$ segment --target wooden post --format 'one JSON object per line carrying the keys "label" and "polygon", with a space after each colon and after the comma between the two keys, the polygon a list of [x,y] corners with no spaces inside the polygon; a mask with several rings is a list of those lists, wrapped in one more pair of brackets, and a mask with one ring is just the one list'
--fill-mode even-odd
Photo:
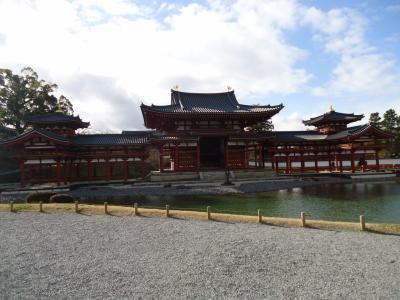
{"label": "wooden post", "polygon": [[305,167],[304,152],[302,151],[300,152],[301,158],[300,157],[301,161],[301,173],[304,173],[305,171]]}
{"label": "wooden post", "polygon": [[39,212],[41,212],[42,214],[43,210],[43,201],[40,201],[39,204]]}
{"label": "wooden post", "polygon": [[170,217],[169,210],[169,205],[166,205],[166,216],[167,218]]}
{"label": "wooden post", "polygon": [[354,150],[351,150],[351,172],[354,173],[355,173],[356,169],[355,167],[354,154]]}
{"label": "wooden post", "polygon": [[13,212],[14,210],[14,201],[10,201],[10,212]]}
{"label": "wooden post", "polygon": [[137,216],[138,214],[138,204],[136,203],[134,203],[134,215]]}
{"label": "wooden post", "polygon": [[257,212],[258,214],[258,223],[262,223],[262,214],[260,209],[259,208]]}
{"label": "wooden post", "polygon": [[104,210],[105,214],[108,214],[108,203],[106,202],[104,202]]}
{"label": "wooden post", "polygon": [[305,213],[303,212],[301,212],[301,223],[302,227],[306,227],[306,220]]}
{"label": "wooden post", "polygon": [[211,220],[211,207],[209,206],[207,206],[207,220]]}
{"label": "wooden post", "polygon": [[361,231],[364,231],[365,229],[365,217],[364,215],[360,215],[360,227]]}
{"label": "wooden post", "polygon": [[75,201],[75,212],[78,213],[79,213],[79,201]]}

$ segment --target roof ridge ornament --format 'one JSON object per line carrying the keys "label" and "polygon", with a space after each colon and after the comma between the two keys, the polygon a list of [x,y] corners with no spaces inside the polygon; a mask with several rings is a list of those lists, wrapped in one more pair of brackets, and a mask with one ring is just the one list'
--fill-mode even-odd
{"label": "roof ridge ornament", "polygon": [[335,110],[331,104],[328,110],[329,113],[335,112]]}

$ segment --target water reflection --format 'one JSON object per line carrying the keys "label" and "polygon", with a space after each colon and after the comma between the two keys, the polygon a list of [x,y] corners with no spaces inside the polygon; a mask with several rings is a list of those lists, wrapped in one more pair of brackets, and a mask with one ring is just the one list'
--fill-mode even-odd
{"label": "water reflection", "polygon": [[364,214],[369,222],[394,223],[400,223],[400,182],[382,182],[380,183],[362,183],[318,185],[300,188],[295,188],[263,193],[201,196],[152,196],[128,197],[107,199],[89,199],[90,202],[96,202],[109,201],[110,203],[129,204],[136,202],[141,206],[164,207],[168,203],[171,208],[205,210],[206,206],[211,206],[213,211],[256,215],[257,209],[262,209],[264,215],[286,217],[299,217],[301,211],[310,213],[312,218],[316,219],[331,220],[358,221],[359,215]]}

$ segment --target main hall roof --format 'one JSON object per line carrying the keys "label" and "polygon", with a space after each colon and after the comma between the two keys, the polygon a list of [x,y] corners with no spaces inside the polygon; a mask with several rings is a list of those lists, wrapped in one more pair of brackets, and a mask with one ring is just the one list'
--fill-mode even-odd
{"label": "main hall roof", "polygon": [[171,90],[171,104],[162,106],[154,105],[149,106],[142,104],[142,109],[162,113],[238,113],[261,113],[266,112],[270,113],[273,112],[277,113],[283,108],[282,104],[274,106],[268,105],[264,106],[254,105],[246,105],[238,103],[234,91],[231,91],[219,93],[194,93],[182,92],[174,90]]}

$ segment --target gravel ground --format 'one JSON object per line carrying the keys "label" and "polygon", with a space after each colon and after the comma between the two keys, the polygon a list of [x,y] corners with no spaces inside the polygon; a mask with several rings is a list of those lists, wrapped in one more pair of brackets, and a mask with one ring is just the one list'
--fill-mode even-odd
{"label": "gravel ground", "polygon": [[232,224],[228,223],[139,217],[93,216],[73,214],[0,213],[0,299],[108,298],[163,299],[266,299],[400,299],[400,237],[367,233],[324,231],[305,229],[285,228],[254,224]]}

